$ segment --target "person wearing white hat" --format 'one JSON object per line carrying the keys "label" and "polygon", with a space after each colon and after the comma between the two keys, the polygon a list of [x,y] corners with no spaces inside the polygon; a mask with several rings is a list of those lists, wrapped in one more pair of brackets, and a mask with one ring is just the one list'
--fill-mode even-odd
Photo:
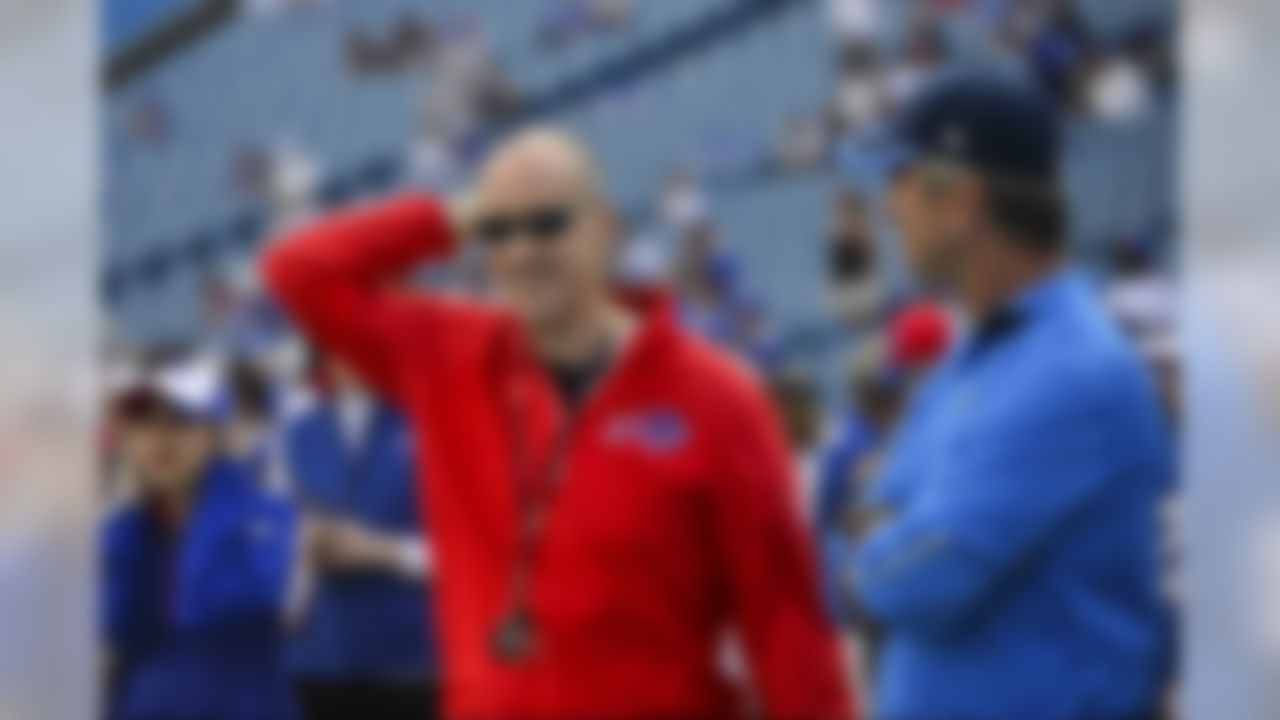
{"label": "person wearing white hat", "polygon": [[108,666],[107,717],[128,720],[147,718],[277,718],[288,720],[297,715],[283,664],[282,646],[286,610],[296,554],[297,522],[291,506],[266,491],[236,462],[222,455],[219,436],[228,408],[219,370],[211,364],[194,360],[136,374],[115,391],[112,408],[121,428],[121,457],[136,493],[109,513],[101,527],[101,621]]}

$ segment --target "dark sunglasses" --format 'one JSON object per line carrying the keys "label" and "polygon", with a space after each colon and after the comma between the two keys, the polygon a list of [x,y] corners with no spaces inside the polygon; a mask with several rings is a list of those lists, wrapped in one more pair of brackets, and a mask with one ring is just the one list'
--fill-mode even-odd
{"label": "dark sunglasses", "polygon": [[497,247],[505,245],[510,240],[518,236],[524,236],[538,243],[546,243],[559,239],[571,228],[575,218],[573,211],[568,206],[550,206],[534,209],[522,214],[494,214],[482,217],[474,224],[474,234],[486,247]]}

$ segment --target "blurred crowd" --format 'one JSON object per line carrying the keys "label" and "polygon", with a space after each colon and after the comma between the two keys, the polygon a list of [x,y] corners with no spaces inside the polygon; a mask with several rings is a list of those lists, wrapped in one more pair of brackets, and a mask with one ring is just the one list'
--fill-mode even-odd
{"label": "blurred crowd", "polygon": [[[247,262],[207,278],[199,347],[138,347],[114,337],[105,349],[109,402],[102,434],[103,495],[113,500],[103,539],[108,678],[115,688],[143,675],[151,684],[124,697],[137,717],[157,697],[176,692],[233,717],[238,696],[271,696],[284,707],[300,700],[305,717],[427,717],[435,703],[437,668],[434,633],[420,609],[430,600],[431,550],[417,542],[421,505],[412,486],[413,457],[402,419],[338,365],[305,344],[266,296]],[[669,177],[643,212],[618,270],[629,282],[665,281],[675,289],[685,324],[752,362],[767,380],[790,441],[810,521],[820,540],[862,534],[853,510],[877,475],[885,447],[913,391],[963,331],[948,303],[890,271],[877,188],[885,159],[879,140],[901,107],[933,77],[955,66],[957,34],[978,28],[984,62],[1021,68],[1053,97],[1064,117],[1121,124],[1177,90],[1169,27],[1146,27],[1122,39],[1093,37],[1069,0],[920,0],[894,38],[886,40],[884,4],[875,0],[827,0],[833,75],[826,104],[777,128],[760,172],[775,176],[834,171],[824,237],[796,250],[822,254],[831,331],[821,342],[840,349],[841,391],[833,396],[786,328],[778,325],[758,289],[747,285],[733,241],[717,226],[715,200],[698,168],[674,158]],[[408,182],[442,191],[464,183],[494,129],[519,113],[524,99],[475,23],[444,24],[409,14],[380,32],[353,28],[344,39],[345,60],[356,75],[429,71],[435,80],[422,98],[415,137],[405,151]],[[1149,363],[1171,419],[1180,417],[1173,321],[1175,298],[1160,228],[1116,228],[1089,277]],[[246,145],[234,160],[238,186],[271,206],[274,227],[287,226],[326,208],[317,191],[325,170],[304,148],[286,142],[274,148]],[[557,0],[529,34],[542,52],[558,53],[590,36],[606,37],[627,27],[630,3],[625,0]],[[172,129],[161,98],[140,101],[132,130],[139,142],[161,142]],[[423,282],[474,287],[476,281],[465,257],[455,267],[419,278]],[[874,645],[850,630],[848,651],[866,668]],[[320,3],[256,3],[257,12],[309,10]],[[645,240],[654,231],[676,239],[668,254]],[[842,623],[838,583],[829,576],[832,611]],[[251,527],[249,537],[229,537],[232,528]]]}

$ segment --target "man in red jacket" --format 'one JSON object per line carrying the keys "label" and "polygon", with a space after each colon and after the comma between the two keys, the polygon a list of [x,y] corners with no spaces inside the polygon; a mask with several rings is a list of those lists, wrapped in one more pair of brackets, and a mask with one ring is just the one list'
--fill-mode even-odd
{"label": "man in red jacket", "polygon": [[762,390],[737,363],[680,330],[661,295],[620,297],[610,283],[616,228],[586,152],[568,137],[548,129],[522,133],[493,154],[481,173],[465,228],[481,244],[496,300],[485,302],[406,290],[397,280],[421,261],[445,257],[453,248],[457,217],[427,195],[410,194],[331,216],[286,236],[267,253],[264,274],[277,296],[314,341],[342,357],[411,417],[426,466],[421,469],[436,555],[448,715],[457,718],[529,718],[609,720],[615,718],[734,718],[748,712],[746,697],[721,673],[721,640],[729,627],[742,639],[759,708],[770,718],[805,720],[848,717],[852,711],[831,633],[819,605],[812,548],[799,520],[783,441]]}

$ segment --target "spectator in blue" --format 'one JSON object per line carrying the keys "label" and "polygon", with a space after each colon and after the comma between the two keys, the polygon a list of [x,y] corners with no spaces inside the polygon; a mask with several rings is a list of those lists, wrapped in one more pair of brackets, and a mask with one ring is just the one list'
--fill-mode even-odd
{"label": "spectator in blue", "polygon": [[824,445],[818,463],[813,516],[822,556],[824,599],[835,620],[843,625],[853,625],[853,609],[842,591],[842,579],[859,531],[858,512],[869,482],[880,462],[886,441],[899,414],[906,392],[907,374],[888,364],[884,344],[873,338],[859,349],[849,369],[847,406],[834,425],[834,432]]}
{"label": "spectator in blue", "polygon": [[884,447],[899,419],[903,405],[912,389],[942,358],[950,341],[951,329],[945,310],[938,304],[926,299],[917,299],[906,303],[893,312],[885,328],[859,348],[849,373],[847,408],[823,454],[820,471],[815,516],[818,528],[825,538],[834,533],[846,537],[858,534],[856,504],[874,475]]}
{"label": "spectator in blue", "polygon": [[728,310],[727,332],[722,342],[758,369],[767,374],[781,367],[786,361],[789,348],[785,336],[778,331],[771,320],[766,303],[763,299],[740,291],[731,301],[731,306]]}
{"label": "spectator in blue", "polygon": [[123,464],[135,494],[110,512],[102,528],[102,616],[108,675],[108,716],[120,720],[255,720],[297,717],[284,659],[284,637],[297,537],[295,515],[285,500],[267,493],[219,450],[220,428],[227,407],[218,369],[198,361],[182,361],[141,373],[115,397]]}
{"label": "spectator in blue", "polygon": [[1052,104],[1013,78],[958,74],[931,86],[907,111],[899,129],[902,161],[891,183],[890,205],[908,261],[921,278],[954,298],[973,324],[915,398],[872,493],[884,517],[859,546],[846,576],[860,606],[884,631],[877,666],[874,716],[886,718],[1135,718],[1155,714],[1168,640],[1157,584],[1157,506],[1171,479],[1170,441],[1150,378],[1091,286],[1065,266],[1065,206],[1057,183],[1059,136]]}
{"label": "spectator in blue", "polygon": [[243,465],[248,473],[262,483],[269,484],[273,481],[271,461],[280,394],[259,360],[251,358],[236,358],[230,360],[225,374],[231,409],[224,423],[224,447],[230,457]]}
{"label": "spectator in blue", "polygon": [[437,716],[436,654],[426,582],[430,564],[420,529],[410,434],[401,416],[365,392],[354,377],[334,362],[318,362],[318,391],[288,422],[282,439],[286,472],[297,499],[308,516],[315,562],[315,580],[310,605],[290,649],[291,666],[307,720],[354,718],[422,720]]}
{"label": "spectator in blue", "polygon": [[713,224],[705,221],[694,224],[682,238],[677,262],[676,277],[680,300],[680,317],[684,324],[713,342],[732,347],[738,324],[738,299],[742,296],[738,258],[721,241]]}
{"label": "spectator in blue", "polygon": [[845,534],[850,509],[899,413],[907,383],[907,374],[891,365],[887,359],[883,343],[873,340],[859,350],[848,373],[848,404],[836,425],[834,433],[824,448],[820,462],[814,515],[816,528],[824,538],[833,533]]}

